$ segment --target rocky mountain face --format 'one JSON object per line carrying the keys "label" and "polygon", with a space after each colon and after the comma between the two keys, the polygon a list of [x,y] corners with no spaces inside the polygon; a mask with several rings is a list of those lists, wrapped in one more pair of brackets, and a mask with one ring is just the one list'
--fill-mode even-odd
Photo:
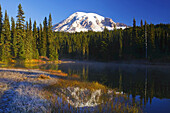
{"label": "rocky mountain face", "polygon": [[124,29],[128,26],[122,23],[116,23],[110,18],[104,17],[94,13],[87,13],[81,12],[77,12],[73,14],[66,19],[57,24],[56,23],[53,27],[53,31],[57,31],[72,32],[81,32],[81,31],[85,32],[89,31],[89,30],[98,32],[99,30],[99,32],[103,31],[105,27],[109,30],[113,30],[114,28],[119,29],[121,28]]}

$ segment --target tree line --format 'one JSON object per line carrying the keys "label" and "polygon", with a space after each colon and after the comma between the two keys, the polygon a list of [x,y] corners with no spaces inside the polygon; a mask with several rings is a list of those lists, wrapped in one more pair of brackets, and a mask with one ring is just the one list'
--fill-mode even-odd
{"label": "tree line", "polygon": [[147,44],[147,59],[151,61],[158,60],[163,61],[163,60],[167,61],[170,60],[170,24],[162,24],[156,25],[150,24],[150,25],[145,22],[144,24],[142,20],[141,21],[141,26],[136,26],[136,22],[134,18],[133,23],[133,27],[130,27],[123,30],[121,29],[117,29],[110,31],[105,28],[103,32],[96,32],[90,31],[86,32],[74,33],[56,32],[55,34],[56,40],[56,44],[59,44],[58,49],[59,57],[62,58],[68,58],[92,60],[108,61],[123,60],[127,60],[146,59],[146,42]]}
{"label": "tree line", "polygon": [[15,21],[13,17],[11,17],[11,22],[9,21],[9,17],[6,10],[4,18],[3,17],[0,5],[0,60],[4,62],[9,62],[14,59],[15,60],[24,60],[39,59],[39,56],[47,57],[52,61],[64,58],[68,58],[86,60],[114,61],[115,60],[124,60],[145,59],[146,49],[146,43],[147,41],[148,53],[148,60],[159,59],[169,59],[170,53],[170,24],[162,24],[156,25],[144,23],[144,25],[141,19],[141,26],[136,26],[136,22],[134,18],[133,23],[133,27],[130,27],[123,30],[121,29],[117,29],[110,31],[105,28],[103,32],[94,32],[92,31],[75,33],[59,32],[52,32],[52,18],[50,13],[49,18],[45,17],[42,24],[37,25],[36,21],[32,22],[31,18],[26,22],[23,9],[20,3],[18,6],[17,20]]}

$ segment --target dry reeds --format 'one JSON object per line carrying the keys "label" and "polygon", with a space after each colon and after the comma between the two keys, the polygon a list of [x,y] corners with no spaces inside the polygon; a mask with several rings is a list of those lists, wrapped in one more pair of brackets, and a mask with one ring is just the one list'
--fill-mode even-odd
{"label": "dry reeds", "polygon": [[50,76],[49,76],[42,74],[38,76],[38,79],[50,79]]}

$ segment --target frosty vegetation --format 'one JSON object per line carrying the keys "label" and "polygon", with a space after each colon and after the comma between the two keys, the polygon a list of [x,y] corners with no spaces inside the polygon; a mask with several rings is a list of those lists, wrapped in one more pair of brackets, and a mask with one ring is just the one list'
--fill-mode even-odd
{"label": "frosty vegetation", "polygon": [[57,79],[53,78],[54,79],[39,79],[40,74],[23,74],[15,72],[5,72],[3,71],[1,72],[0,73],[0,112],[42,112],[47,112],[50,108],[50,102],[46,99],[44,97],[44,92],[42,89],[43,86],[49,85],[54,83],[57,82]]}
{"label": "frosty vegetation", "polygon": [[5,69],[1,69],[0,72],[0,112],[11,112],[15,113],[22,112],[22,113],[27,112],[34,112],[38,113],[51,112],[104,112],[141,112],[140,108],[135,104],[133,106],[123,94],[116,94],[115,90],[111,90],[100,84],[96,82],[91,83],[85,82],[81,82],[73,80],[66,80],[51,76],[47,73],[37,70]]}

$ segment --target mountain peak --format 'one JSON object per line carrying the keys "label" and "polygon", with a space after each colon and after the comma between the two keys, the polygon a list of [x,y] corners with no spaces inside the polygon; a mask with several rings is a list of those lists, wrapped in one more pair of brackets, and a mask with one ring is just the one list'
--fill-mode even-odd
{"label": "mountain peak", "polygon": [[[122,28],[122,29],[126,28],[126,25],[124,24],[119,24],[121,23],[118,24],[114,22],[111,18],[104,17],[99,15],[95,13],[76,12],[74,13],[66,19],[57,24],[53,26],[53,31],[57,31],[74,32],[79,32],[83,31],[86,32],[90,30],[95,31],[100,31],[100,32],[104,30],[105,26],[108,30],[113,30],[114,28],[114,26],[115,24],[117,29]],[[119,26],[120,25],[122,26]]]}

